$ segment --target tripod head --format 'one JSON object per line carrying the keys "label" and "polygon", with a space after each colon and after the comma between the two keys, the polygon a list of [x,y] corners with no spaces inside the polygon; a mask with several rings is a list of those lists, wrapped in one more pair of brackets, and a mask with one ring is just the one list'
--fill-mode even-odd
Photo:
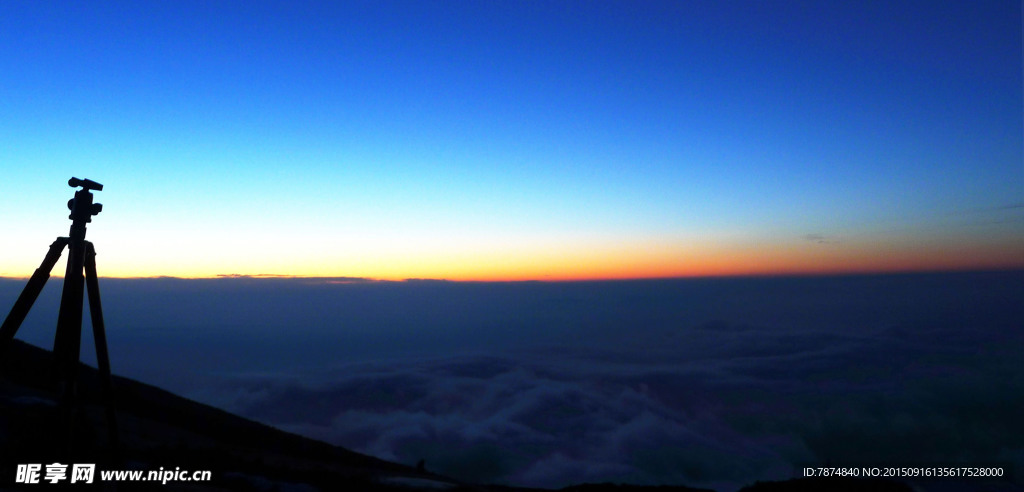
{"label": "tripod head", "polygon": [[81,186],[87,190],[91,190],[102,191],[103,185],[88,179],[80,179],[73,177],[68,181],[69,186],[74,188]]}
{"label": "tripod head", "polygon": [[102,211],[102,204],[97,203],[93,203],[93,196],[91,190],[101,191],[104,188],[102,184],[86,179],[80,179],[72,177],[68,182],[69,186],[74,188],[82,187],[82,189],[75,192],[74,198],[68,201],[68,207],[71,212],[69,217],[73,222],[70,235],[72,239],[79,239],[84,240],[85,234],[85,224],[91,221],[91,217],[98,214]]}

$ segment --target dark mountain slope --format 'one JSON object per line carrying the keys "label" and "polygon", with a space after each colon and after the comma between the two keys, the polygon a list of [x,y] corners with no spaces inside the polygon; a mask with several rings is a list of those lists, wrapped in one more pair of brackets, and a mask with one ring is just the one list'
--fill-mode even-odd
{"label": "dark mountain slope", "polygon": [[451,487],[459,485],[455,481],[275,429],[175,395],[155,387],[116,376],[113,382],[121,446],[116,454],[107,439],[107,425],[100,399],[97,370],[82,365],[80,373],[79,399],[83,402],[82,409],[74,419],[75,439],[73,451],[66,451],[67,419],[58,407],[59,398],[50,381],[51,353],[16,340],[11,349],[0,361],[3,377],[0,381],[0,487],[12,485],[17,464],[62,462],[97,463],[97,469],[188,470],[212,470],[213,481],[197,488],[197,483],[183,484],[168,483],[165,487],[196,490],[281,488],[282,484],[305,484],[326,490],[341,482],[356,483],[375,489],[389,489],[388,483],[434,483]]}

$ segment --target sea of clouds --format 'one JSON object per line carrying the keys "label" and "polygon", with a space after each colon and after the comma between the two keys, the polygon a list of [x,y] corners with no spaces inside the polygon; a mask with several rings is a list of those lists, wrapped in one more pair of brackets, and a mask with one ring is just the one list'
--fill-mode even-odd
{"label": "sea of clouds", "polygon": [[[547,487],[607,481],[649,484],[685,484],[727,491],[758,480],[792,478],[803,465],[880,464],[958,464],[1020,467],[1024,460],[1024,376],[1019,360],[1024,351],[1024,272],[800,278],[721,279],[570,283],[374,282],[350,279],[107,280],[102,284],[114,370],[275,426],[387,459],[413,464],[423,459],[428,469],[471,481]],[[34,313],[20,337],[47,348],[52,342],[52,327]],[[0,281],[0,299],[13,301],[20,287],[16,281]],[[54,319],[57,293],[49,292],[37,307]],[[928,490],[955,489],[965,484],[931,481]],[[1019,486],[1018,482],[991,485],[994,490]]]}

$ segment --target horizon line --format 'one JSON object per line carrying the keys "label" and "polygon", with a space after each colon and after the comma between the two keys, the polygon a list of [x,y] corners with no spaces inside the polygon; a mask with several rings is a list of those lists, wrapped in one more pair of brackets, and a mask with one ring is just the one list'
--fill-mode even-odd
{"label": "horizon line", "polygon": [[[1024,265],[1013,265],[1002,267],[972,267],[931,269],[927,268],[811,271],[734,273],[712,274],[618,277],[585,277],[509,278],[423,278],[419,277],[399,278],[388,278],[337,276],[326,275],[322,276],[279,274],[219,274],[212,276],[187,277],[168,275],[136,276],[98,276],[102,279],[121,280],[233,280],[245,279],[256,280],[310,280],[338,284],[371,283],[405,283],[428,282],[469,283],[552,283],[597,282],[720,279],[767,278],[857,277],[864,276],[950,274],[963,273],[1003,273],[1024,272]],[[0,279],[27,281],[32,276],[6,276],[0,275]],[[50,278],[63,280],[64,275],[51,275]]]}

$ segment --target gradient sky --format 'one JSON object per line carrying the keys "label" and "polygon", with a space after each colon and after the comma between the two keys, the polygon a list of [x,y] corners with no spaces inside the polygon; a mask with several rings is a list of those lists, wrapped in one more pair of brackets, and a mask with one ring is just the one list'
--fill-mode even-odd
{"label": "gradient sky", "polygon": [[106,207],[89,228],[102,276],[214,276],[222,274],[474,279],[558,279],[1024,267],[1024,196],[1021,4],[1013,1],[773,2],[536,1],[278,2],[237,1],[0,2],[0,222],[0,276],[29,276],[56,235],[67,235],[68,177],[90,178],[107,186],[96,198]]}

